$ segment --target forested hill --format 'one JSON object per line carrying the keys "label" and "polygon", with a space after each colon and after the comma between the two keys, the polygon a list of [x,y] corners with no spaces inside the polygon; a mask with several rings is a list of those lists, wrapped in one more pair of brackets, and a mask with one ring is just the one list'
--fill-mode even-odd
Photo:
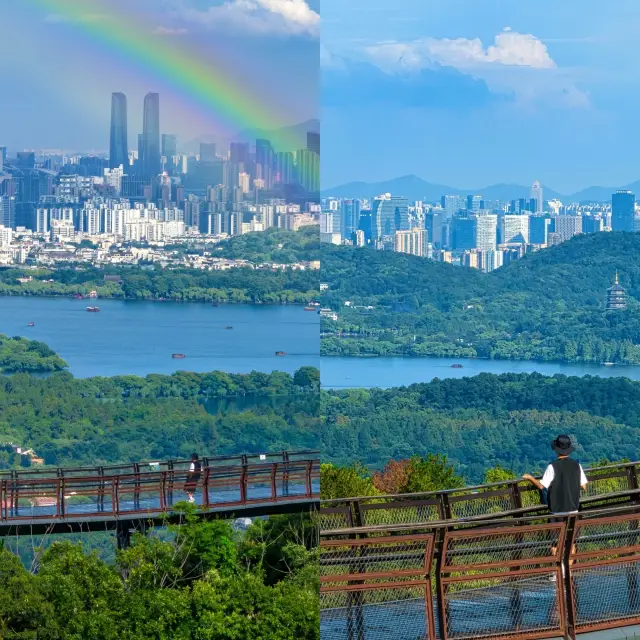
{"label": "forested hill", "polygon": [[401,460],[417,455],[443,454],[469,482],[479,482],[488,468],[499,466],[520,473],[541,471],[554,456],[549,443],[557,434],[566,433],[577,439],[576,457],[584,464],[592,465],[602,460],[640,459],[640,383],[624,378],[578,377],[506,374],[502,375],[481,374],[471,378],[441,380],[394,389],[356,389],[322,392],[322,460],[346,466],[359,461],[373,469],[381,469],[390,459]]}
{"label": "forested hill", "polygon": [[[178,372],[172,375],[122,376],[103,378],[75,379],[67,372],[55,373],[44,379],[22,373],[0,378],[0,444],[15,443],[34,450],[50,465],[62,466],[85,465],[185,457],[196,451],[203,455],[234,455],[272,451],[318,449],[319,371],[311,367],[302,367],[292,376],[284,372],[240,374]],[[0,470],[29,462],[0,449]]]}
{"label": "forested hill", "polygon": [[[322,279],[330,285],[322,303],[339,311],[340,319],[337,323],[325,320],[323,348],[324,355],[360,354],[460,356],[598,362],[640,363],[640,276],[640,234],[600,233],[579,236],[561,245],[527,255],[523,259],[489,274],[402,254],[344,247],[328,247],[322,255]],[[630,298],[628,311],[605,314],[606,291],[612,284],[616,270]]]}

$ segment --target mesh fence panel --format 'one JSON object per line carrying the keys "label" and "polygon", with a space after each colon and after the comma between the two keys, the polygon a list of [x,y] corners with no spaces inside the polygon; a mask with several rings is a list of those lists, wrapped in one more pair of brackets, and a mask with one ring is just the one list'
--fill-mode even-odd
{"label": "mesh fence panel", "polygon": [[322,640],[415,640],[433,637],[429,635],[429,626],[425,598],[425,587],[407,587],[400,589],[383,589],[375,591],[357,592],[346,591],[326,593],[321,593],[320,599],[321,615],[321,627],[320,631]]}
{"label": "mesh fence panel", "polygon": [[554,570],[532,576],[508,577],[497,579],[485,580],[483,584],[465,583],[455,591],[446,587],[444,599],[446,616],[447,637],[453,640],[500,637],[508,636],[519,639],[526,633],[542,632],[561,629],[561,618],[558,603],[558,583],[553,580]]}

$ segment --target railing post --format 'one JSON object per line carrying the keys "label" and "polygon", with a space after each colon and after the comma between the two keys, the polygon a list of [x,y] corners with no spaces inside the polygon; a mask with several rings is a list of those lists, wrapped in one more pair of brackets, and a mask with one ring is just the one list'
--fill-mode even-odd
{"label": "railing post", "polygon": [[240,495],[241,503],[245,506],[247,499],[248,477],[248,472],[247,465],[243,463],[241,472],[240,483]]}
{"label": "railing post", "polygon": [[289,496],[289,453],[285,450],[282,455],[283,455],[283,496]]}
{"label": "railing post", "polygon": [[311,498],[313,493],[312,484],[313,462],[311,459],[307,464],[305,481],[306,483],[306,497]]}
{"label": "railing post", "polygon": [[[442,571],[445,560],[445,537],[447,528],[442,527],[436,531],[436,535],[434,541],[434,552],[436,556],[435,570],[436,590],[436,604],[438,612],[438,635],[441,640],[446,640],[447,636],[447,627],[448,607],[445,599],[444,586],[442,583]],[[445,494],[440,494],[441,499]]]}
{"label": "railing post", "polygon": [[271,491],[271,501],[277,501],[277,497],[276,476],[278,463],[272,463],[271,475],[270,479]]}
{"label": "railing post", "polygon": [[[639,486],[637,471],[634,465],[627,465],[626,469],[628,481],[628,486],[629,490],[638,490]],[[640,502],[640,494],[636,494],[631,498],[631,502],[637,503]]]}
{"label": "railing post", "polygon": [[139,511],[140,505],[140,466],[137,462],[133,464],[134,470],[135,478],[134,491],[134,509]]}
{"label": "railing post", "polygon": [[522,497],[518,481],[513,481],[509,486],[511,498],[512,505],[514,509],[522,509]]}
{"label": "railing post", "polygon": [[104,467],[99,465],[98,469],[98,473],[100,477],[99,485],[98,508],[99,512],[104,512],[104,494],[105,490],[104,473]]}
{"label": "railing post", "polygon": [[65,488],[65,481],[64,476],[57,479],[57,500],[58,506],[57,513],[58,517],[63,517],[64,519],[65,513],[65,494],[64,496]]}
{"label": "railing post", "polygon": [[173,460],[169,460],[167,463],[168,490],[167,495],[167,505],[172,507],[173,503],[173,498],[174,476],[174,469]]}
{"label": "railing post", "polygon": [[208,509],[210,505],[209,498],[209,482],[211,470],[209,466],[206,466],[203,481],[203,507]]}
{"label": "railing post", "polygon": [[565,526],[566,528],[564,548],[562,551],[561,561],[563,590],[559,585],[559,592],[558,599],[562,598],[562,592],[564,592],[565,598],[566,622],[566,629],[567,635],[571,640],[575,640],[576,636],[576,621],[574,595],[574,591],[570,561],[574,544],[574,539],[576,527],[576,516],[568,516]]}
{"label": "railing post", "polygon": [[7,509],[7,481],[3,479],[0,483],[0,520],[6,520],[8,516]]}

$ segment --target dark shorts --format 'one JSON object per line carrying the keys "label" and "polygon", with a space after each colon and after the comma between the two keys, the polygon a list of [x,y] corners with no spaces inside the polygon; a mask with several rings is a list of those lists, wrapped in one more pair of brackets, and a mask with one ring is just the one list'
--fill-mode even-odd
{"label": "dark shorts", "polygon": [[193,476],[189,476],[184,486],[184,491],[191,493],[195,491],[197,486],[200,479],[200,475],[195,475]]}

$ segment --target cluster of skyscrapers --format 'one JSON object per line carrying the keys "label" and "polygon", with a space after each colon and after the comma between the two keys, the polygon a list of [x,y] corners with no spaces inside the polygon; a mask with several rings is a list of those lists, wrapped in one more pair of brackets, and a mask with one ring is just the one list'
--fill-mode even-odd
{"label": "cluster of skyscrapers", "polygon": [[[289,220],[278,216],[316,214],[319,198],[320,135],[312,131],[307,133],[306,147],[294,151],[277,151],[268,139],[256,139],[254,145],[243,141],[231,142],[228,150],[219,150],[214,142],[201,142],[198,154],[178,153],[177,135],[168,133],[161,134],[159,93],[148,93],[144,98],[142,132],[138,134],[137,150],[129,149],[128,103],[125,93],[116,92],[111,97],[111,118],[108,156],[48,154],[37,157],[34,152],[19,152],[9,159],[6,148],[0,146],[0,224],[6,228],[23,228],[39,233],[61,228],[68,234],[70,224],[77,233],[110,226],[103,221],[99,226],[88,212],[96,210],[86,202],[124,202],[123,206],[114,206],[113,211],[128,210],[135,219],[138,211],[167,212],[153,215],[159,222],[184,223],[186,229],[212,234],[225,233],[231,235],[250,229],[282,224],[291,228],[301,224],[301,219]],[[256,213],[264,210],[275,212],[256,222]],[[59,212],[63,210],[67,212],[60,219]]]}
{"label": "cluster of skyscrapers", "polygon": [[439,203],[417,201],[410,204],[407,198],[386,193],[370,200],[325,198],[320,219],[322,241],[338,244],[371,245],[379,249],[391,250],[451,262],[490,271],[531,251],[561,243],[578,234],[605,231],[635,231],[639,227],[634,194],[628,191],[619,191],[613,194],[611,203],[574,203],[566,205],[557,200],[544,201],[542,185],[537,180],[531,188],[530,197],[504,202],[488,202],[479,195],[443,195]]}

